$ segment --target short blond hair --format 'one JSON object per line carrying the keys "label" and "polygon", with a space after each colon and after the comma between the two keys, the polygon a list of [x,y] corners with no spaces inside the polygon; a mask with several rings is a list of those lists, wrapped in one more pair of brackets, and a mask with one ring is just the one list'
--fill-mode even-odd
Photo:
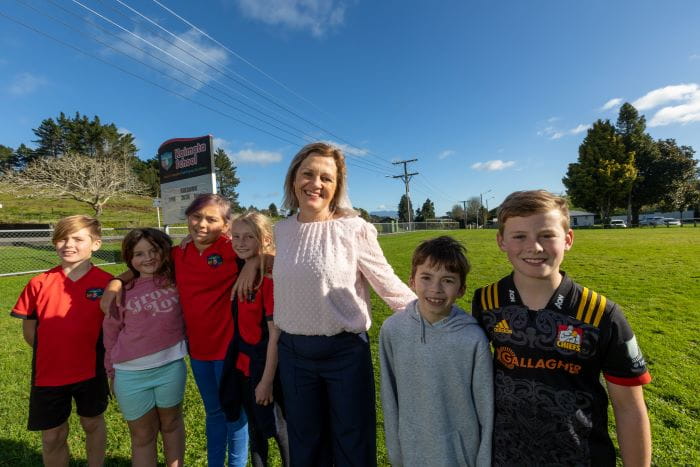
{"label": "short blond hair", "polygon": [[562,225],[565,231],[568,231],[570,227],[569,220],[569,211],[567,201],[563,198],[545,190],[529,190],[527,191],[516,191],[507,196],[498,209],[498,225],[499,233],[503,234],[505,223],[510,217],[521,217],[548,212],[552,210],[558,210],[562,216]]}
{"label": "short blond hair", "polygon": [[52,237],[52,242],[54,245],[59,241],[64,239],[76,232],[85,228],[89,230],[90,236],[93,240],[97,240],[101,239],[101,223],[95,218],[84,215],[74,215],[60,219],[55,226]]}
{"label": "short blond hair", "polygon": [[336,183],[336,189],[333,198],[330,203],[329,208],[331,212],[335,212],[343,216],[356,216],[357,212],[353,209],[347,193],[347,170],[344,156],[340,148],[324,142],[316,142],[304,146],[295,156],[291,162],[286,175],[284,185],[284,194],[283,205],[286,209],[293,210],[299,208],[299,202],[294,191],[294,182],[298,170],[303,161],[308,157],[313,154],[323,157],[329,157],[333,158],[335,163],[337,172]]}

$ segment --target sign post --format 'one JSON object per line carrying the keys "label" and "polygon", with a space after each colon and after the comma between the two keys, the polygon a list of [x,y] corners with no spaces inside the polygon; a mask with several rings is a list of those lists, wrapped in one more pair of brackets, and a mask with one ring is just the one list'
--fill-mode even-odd
{"label": "sign post", "polygon": [[158,150],[158,156],[160,163],[161,206],[163,211],[163,222],[166,226],[174,224],[186,222],[185,210],[193,200],[200,194],[213,193],[217,192],[214,161],[214,154],[212,146],[213,139],[211,135],[192,138],[177,138],[164,141]]}

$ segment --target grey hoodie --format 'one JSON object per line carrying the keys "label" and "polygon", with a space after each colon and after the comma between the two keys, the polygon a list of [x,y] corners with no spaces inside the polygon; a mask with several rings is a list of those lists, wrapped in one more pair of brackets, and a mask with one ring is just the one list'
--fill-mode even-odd
{"label": "grey hoodie", "polygon": [[432,325],[421,317],[415,300],[402,312],[398,312],[385,321],[380,332],[381,393],[387,449],[392,466],[428,466],[489,466],[491,462],[493,418],[493,394],[492,361],[488,340],[474,318],[454,305],[448,317]]}

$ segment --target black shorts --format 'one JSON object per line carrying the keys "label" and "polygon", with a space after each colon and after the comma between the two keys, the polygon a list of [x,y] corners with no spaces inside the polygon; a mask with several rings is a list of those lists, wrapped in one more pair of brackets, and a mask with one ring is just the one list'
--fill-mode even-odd
{"label": "black shorts", "polygon": [[84,417],[94,417],[100,415],[107,409],[109,390],[106,376],[97,376],[97,377],[79,382],[61,386],[31,386],[28,424],[28,429],[32,431],[46,430],[58,427],[68,420],[72,409],[72,403],[71,398],[75,400],[78,415]]}

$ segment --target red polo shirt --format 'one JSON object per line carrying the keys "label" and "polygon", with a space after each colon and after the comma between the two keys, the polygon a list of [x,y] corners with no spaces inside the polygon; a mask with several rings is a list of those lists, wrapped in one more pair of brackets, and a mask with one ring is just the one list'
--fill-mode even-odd
{"label": "red polo shirt", "polygon": [[200,360],[224,360],[228,346],[233,334],[230,294],[238,273],[235,253],[232,248],[230,239],[222,235],[218,240],[202,252],[198,251],[193,242],[188,243],[184,249],[178,247],[171,249],[176,273],[176,282],[184,317],[189,345],[190,357]]}
{"label": "red polo shirt", "polygon": [[103,315],[99,307],[99,301],[106,285],[112,275],[94,266],[83,276],[75,282],[66,276],[61,266],[58,266],[31,279],[21,294],[11,313],[16,318],[37,320],[34,351],[32,384],[36,386],[61,386],[86,380],[96,376],[97,358],[97,346],[101,345],[100,336],[102,327]]}

